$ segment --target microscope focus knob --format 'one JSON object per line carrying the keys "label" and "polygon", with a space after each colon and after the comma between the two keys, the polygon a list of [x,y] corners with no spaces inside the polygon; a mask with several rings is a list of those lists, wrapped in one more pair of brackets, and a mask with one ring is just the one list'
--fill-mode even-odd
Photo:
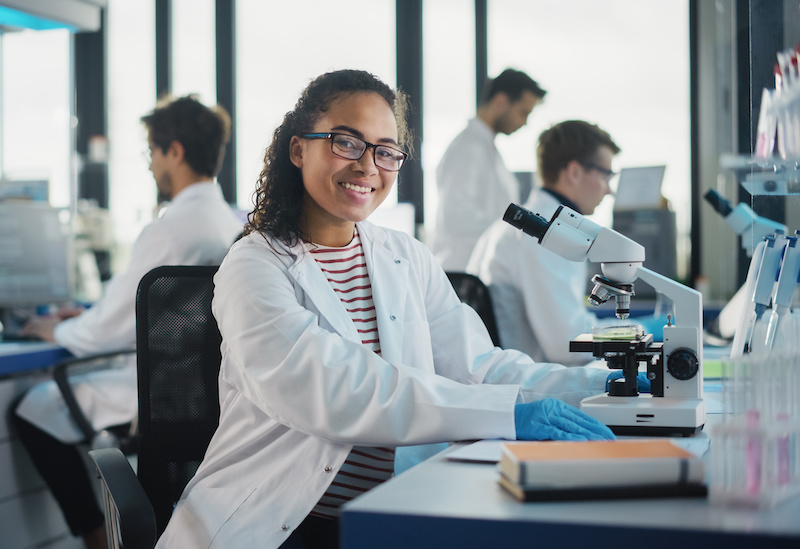
{"label": "microscope focus knob", "polygon": [[671,353],[667,361],[667,371],[675,378],[679,380],[688,380],[692,378],[698,373],[699,367],[699,362],[695,352],[687,348],[679,348]]}

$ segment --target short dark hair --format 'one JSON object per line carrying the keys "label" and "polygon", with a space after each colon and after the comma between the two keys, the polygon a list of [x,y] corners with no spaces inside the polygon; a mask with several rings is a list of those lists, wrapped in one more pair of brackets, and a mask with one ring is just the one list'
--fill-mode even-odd
{"label": "short dark hair", "polygon": [[394,113],[397,125],[399,146],[411,154],[411,135],[406,119],[408,106],[405,94],[399,90],[395,91],[375,76],[367,72],[358,70],[340,70],[323,74],[312,81],[302,93],[295,107],[285,115],[282,123],[275,129],[271,143],[265,153],[264,164],[256,185],[255,196],[255,207],[249,216],[244,230],[245,234],[255,231],[268,232],[290,246],[299,239],[308,240],[307,235],[302,234],[299,227],[304,195],[304,188],[300,169],[290,161],[290,142],[292,137],[312,130],[316,122],[329,108],[332,102],[341,97],[361,93],[376,93],[385,100]]}
{"label": "short dark hair", "polygon": [[173,141],[177,141],[183,146],[186,161],[195,173],[203,176],[214,177],[218,174],[223,162],[226,144],[230,141],[231,129],[230,115],[221,106],[207,107],[198,100],[196,95],[188,95],[181,98],[165,97],[160,100],[153,111],[141,117],[141,121],[147,128],[150,141],[166,153]]}
{"label": "short dark hair", "polygon": [[512,102],[519,100],[524,91],[530,91],[540,99],[544,98],[547,92],[534,80],[524,72],[509,68],[503,71],[496,77],[486,82],[483,92],[481,104],[487,104],[497,93],[505,93]]}
{"label": "short dark hair", "polygon": [[572,160],[594,162],[598,149],[602,146],[607,146],[616,156],[621,150],[611,138],[609,134],[596,125],[580,120],[569,120],[557,124],[544,131],[539,137],[537,148],[538,176],[545,185],[552,185],[557,181],[560,173]]}

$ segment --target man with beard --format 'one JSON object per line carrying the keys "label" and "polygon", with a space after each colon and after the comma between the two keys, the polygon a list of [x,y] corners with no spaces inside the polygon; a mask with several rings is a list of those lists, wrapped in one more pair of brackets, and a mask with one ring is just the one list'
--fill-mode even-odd
{"label": "man with beard", "polygon": [[476,115],[448,147],[437,169],[438,207],[432,251],[445,271],[465,271],[471,253],[478,239],[491,223],[501,218],[510,203],[520,201],[519,184],[513,174],[508,171],[495,145],[495,136],[499,133],[510,135],[525,125],[532,110],[544,97],[547,92],[525,73],[512,69],[506,69],[487,84]]}

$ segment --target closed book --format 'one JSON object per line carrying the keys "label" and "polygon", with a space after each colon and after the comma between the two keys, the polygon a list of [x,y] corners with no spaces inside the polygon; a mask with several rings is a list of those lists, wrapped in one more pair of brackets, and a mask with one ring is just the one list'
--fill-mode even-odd
{"label": "closed book", "polygon": [[[632,497],[645,497],[650,489],[653,497],[684,494],[705,495],[703,460],[666,439],[635,440],[515,442],[504,444],[499,465],[502,486],[517,488],[515,495],[521,499],[530,499],[531,494],[523,498],[526,492],[544,492],[552,495],[541,498],[560,499],[572,497]],[[572,495],[566,493],[560,498],[553,491],[573,491]]]}
{"label": "closed book", "polygon": [[499,482],[501,486],[522,502],[537,502],[575,500],[610,499],[661,498],[684,497],[706,497],[708,493],[707,487],[703,484],[681,484],[626,486],[611,487],[607,486],[578,488],[530,487],[523,487],[514,483],[501,474]]}

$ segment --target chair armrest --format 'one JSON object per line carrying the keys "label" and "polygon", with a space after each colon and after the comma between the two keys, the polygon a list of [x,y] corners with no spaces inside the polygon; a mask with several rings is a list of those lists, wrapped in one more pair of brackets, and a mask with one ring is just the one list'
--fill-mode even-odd
{"label": "chair armrest", "polygon": [[[115,357],[135,353],[135,349],[126,349],[103,353],[95,354],[77,358],[68,358],[60,361],[54,366],[53,377],[64,399],[66,405],[70,413],[81,431],[84,435],[87,441],[91,442],[96,433],[80,407],[75,396],[71,386],[68,381],[68,376],[69,370],[79,365],[87,364],[97,360]],[[106,367],[105,365],[99,365],[93,369],[102,369]]]}
{"label": "chair armrest", "polygon": [[152,505],[124,454],[117,447],[88,451],[96,466],[98,477],[101,481],[106,521],[106,530],[110,547],[117,547],[116,543],[120,541],[125,549],[151,549],[155,546],[157,534],[155,516]]}

